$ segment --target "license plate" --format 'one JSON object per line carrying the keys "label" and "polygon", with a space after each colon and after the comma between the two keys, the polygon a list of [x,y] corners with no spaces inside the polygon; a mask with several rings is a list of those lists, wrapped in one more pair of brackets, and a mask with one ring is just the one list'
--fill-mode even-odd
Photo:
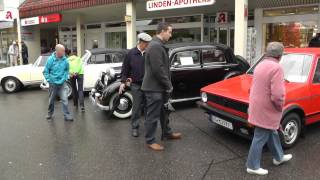
{"label": "license plate", "polygon": [[233,124],[227,121],[222,119],[215,116],[212,116],[211,114],[210,119],[212,122],[222,126],[228,129],[233,130]]}

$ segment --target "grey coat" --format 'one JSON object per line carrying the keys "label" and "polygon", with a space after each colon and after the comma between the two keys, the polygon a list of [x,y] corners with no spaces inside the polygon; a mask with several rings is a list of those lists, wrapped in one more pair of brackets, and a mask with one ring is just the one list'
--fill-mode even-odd
{"label": "grey coat", "polygon": [[146,50],[145,61],[145,72],[141,89],[145,91],[158,92],[162,92],[172,90],[172,85],[170,77],[170,62],[168,52],[164,45],[164,44],[158,37],[154,37],[152,41],[150,43]]}

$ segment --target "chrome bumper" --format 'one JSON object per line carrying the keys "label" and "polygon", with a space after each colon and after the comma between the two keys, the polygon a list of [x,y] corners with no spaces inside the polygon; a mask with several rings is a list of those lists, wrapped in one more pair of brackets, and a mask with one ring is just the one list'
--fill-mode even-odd
{"label": "chrome bumper", "polygon": [[92,103],[92,104],[96,106],[100,109],[105,111],[109,111],[110,109],[110,107],[109,106],[105,106],[100,104],[99,101],[98,97],[96,95],[100,94],[98,93],[94,93],[92,90],[89,95],[90,100]]}

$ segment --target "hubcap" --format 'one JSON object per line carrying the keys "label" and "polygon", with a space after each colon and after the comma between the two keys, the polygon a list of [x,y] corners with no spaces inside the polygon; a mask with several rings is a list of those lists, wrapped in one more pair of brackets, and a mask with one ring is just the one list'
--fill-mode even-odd
{"label": "hubcap", "polygon": [[129,106],[129,102],[128,99],[124,98],[122,98],[121,97],[120,102],[117,108],[122,111],[126,111],[127,110]]}
{"label": "hubcap", "polygon": [[298,133],[298,126],[296,122],[297,121],[292,120],[288,122],[284,129],[284,137],[286,144],[291,144],[296,140]]}
{"label": "hubcap", "polygon": [[16,88],[16,82],[13,80],[10,80],[6,81],[6,82],[5,86],[7,91],[11,92],[15,90]]}

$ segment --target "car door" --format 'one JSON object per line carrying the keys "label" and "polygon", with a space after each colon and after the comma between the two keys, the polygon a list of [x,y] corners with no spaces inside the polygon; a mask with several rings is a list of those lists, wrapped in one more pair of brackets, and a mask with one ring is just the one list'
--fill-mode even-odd
{"label": "car door", "polygon": [[312,83],[310,88],[311,94],[311,104],[307,107],[312,108],[312,111],[310,113],[311,116],[310,116],[308,121],[314,122],[315,121],[319,121],[320,119],[320,105],[319,107],[320,99],[320,58],[319,56],[316,60],[316,64],[317,64],[315,69],[313,78]]}
{"label": "car door", "polygon": [[32,65],[32,68],[30,76],[31,77],[31,81],[35,84],[40,84],[44,78],[43,73],[45,65],[49,56],[39,56],[38,60]]}
{"label": "car door", "polygon": [[89,90],[94,87],[94,86],[96,82],[99,77],[100,73],[104,71],[105,72],[108,67],[109,69],[109,66],[107,62],[106,54],[105,53],[101,53],[99,54],[91,54],[91,56],[85,60],[84,67],[84,88],[85,90]]}
{"label": "car door", "polygon": [[204,77],[201,82],[202,86],[204,86],[223,80],[227,73],[229,73],[231,68],[223,51],[218,49],[214,47],[210,48],[202,49],[202,61],[203,73],[203,77]]}
{"label": "car door", "polygon": [[200,51],[198,50],[183,50],[185,51],[181,51],[174,53],[171,57],[171,78],[174,89],[173,94],[173,98],[175,99],[179,99],[199,97],[199,91],[201,87],[201,85],[197,82],[202,79],[201,72],[200,55]]}

